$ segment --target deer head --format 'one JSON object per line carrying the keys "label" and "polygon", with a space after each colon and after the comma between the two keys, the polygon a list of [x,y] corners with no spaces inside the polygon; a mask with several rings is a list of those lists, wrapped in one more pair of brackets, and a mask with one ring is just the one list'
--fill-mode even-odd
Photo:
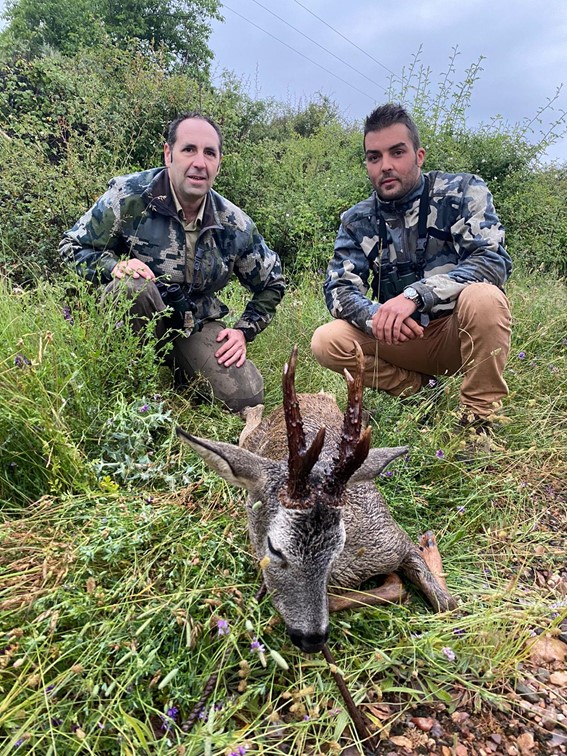
{"label": "deer head", "polygon": [[311,440],[307,441],[294,381],[297,353],[295,346],[283,373],[283,389],[285,424],[278,432],[287,433],[289,453],[287,460],[272,460],[231,444],[207,440],[193,436],[178,428],[177,433],[225,480],[248,491],[247,513],[250,537],[263,569],[266,586],[294,644],[305,652],[319,651],[328,638],[329,622],[327,587],[332,566],[345,547],[345,530],[342,511],[347,502],[346,491],[352,486],[371,481],[394,459],[407,451],[406,447],[370,449],[370,427],[362,431],[362,352],[358,346],[358,369],[355,379],[345,370],[349,396],[338,444],[329,449],[325,444],[326,428],[320,427]]}

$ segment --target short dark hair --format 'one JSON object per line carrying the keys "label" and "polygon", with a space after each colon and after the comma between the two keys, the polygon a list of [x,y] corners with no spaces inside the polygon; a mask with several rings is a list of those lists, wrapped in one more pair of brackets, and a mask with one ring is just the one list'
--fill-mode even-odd
{"label": "short dark hair", "polygon": [[177,131],[180,124],[186,120],[191,119],[197,119],[204,120],[212,126],[218,135],[219,143],[219,153],[222,154],[223,142],[222,132],[219,126],[214,120],[198,111],[187,111],[179,115],[169,124],[167,134],[167,143],[172,150],[177,138]]}
{"label": "short dark hair", "polygon": [[397,103],[388,103],[375,109],[366,119],[364,125],[364,139],[369,132],[377,131],[399,123],[403,124],[408,128],[413,145],[416,151],[420,148],[420,140],[418,128],[409,114],[401,104]]}

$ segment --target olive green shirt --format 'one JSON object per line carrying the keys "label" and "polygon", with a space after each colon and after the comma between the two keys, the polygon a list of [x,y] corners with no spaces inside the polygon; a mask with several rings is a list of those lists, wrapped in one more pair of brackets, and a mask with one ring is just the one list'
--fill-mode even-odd
{"label": "olive green shirt", "polygon": [[183,209],[178,199],[173,186],[170,182],[173,197],[177,212],[183,226],[185,232],[186,246],[186,259],[185,270],[186,282],[190,283],[192,279],[194,266],[196,246],[202,223],[206,201],[206,195],[203,199],[196,217],[194,221],[190,222],[186,221]]}

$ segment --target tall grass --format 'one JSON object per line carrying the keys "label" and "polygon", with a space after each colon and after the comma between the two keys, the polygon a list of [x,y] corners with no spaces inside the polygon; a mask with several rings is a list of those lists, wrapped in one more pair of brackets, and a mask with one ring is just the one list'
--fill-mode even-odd
{"label": "tall grass", "polygon": [[[69,754],[228,754],[337,753],[350,743],[363,752],[322,656],[302,656],[289,642],[268,599],[254,600],[260,579],[246,536],[243,496],[211,473],[172,436],[175,422],[198,434],[236,442],[243,423],[196,393],[174,394],[168,373],[157,365],[151,339],[142,347],[125,325],[120,303],[100,307],[99,294],[86,284],[13,291],[4,281],[0,290],[0,377],[3,411],[0,415],[0,497],[4,512],[0,558],[0,617],[4,651],[1,656],[0,753]],[[374,445],[407,443],[412,451],[378,482],[397,519],[414,537],[430,527],[438,535],[450,591],[461,600],[458,611],[434,616],[417,594],[404,606],[370,608],[332,617],[331,647],[352,694],[383,737],[408,708],[440,700],[450,711],[461,705],[504,706],[534,632],[555,631],[566,612],[564,599],[551,585],[539,586],[535,571],[557,572],[563,565],[566,426],[567,298],[564,283],[519,273],[508,287],[514,316],[513,346],[506,375],[511,391],[490,463],[465,466],[457,458],[460,440],[452,431],[458,396],[458,378],[444,381],[442,401],[425,427],[418,423],[426,409],[367,391],[364,402],[372,414]],[[345,404],[344,380],[317,367],[308,350],[313,329],[326,319],[318,275],[308,274],[286,297],[272,326],[250,346],[250,354],[265,375],[267,410],[281,402],[280,374],[293,344],[299,343],[298,391],[330,390]],[[215,670],[211,694],[189,733],[182,728]],[[236,288],[228,294],[235,317],[242,307],[242,294]],[[277,651],[289,667],[284,669],[269,652]],[[393,703],[388,717],[379,706]]]}

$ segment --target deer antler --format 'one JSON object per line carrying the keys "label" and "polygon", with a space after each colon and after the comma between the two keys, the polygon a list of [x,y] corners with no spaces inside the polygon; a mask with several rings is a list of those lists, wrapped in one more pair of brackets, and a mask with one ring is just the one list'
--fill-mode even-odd
{"label": "deer antler", "polygon": [[325,430],[324,425],[320,428],[309,448],[306,448],[306,442],[302,418],[300,413],[298,397],[295,388],[295,372],[298,349],[294,345],[289,362],[284,367],[282,384],[283,388],[283,405],[288,437],[289,458],[288,463],[288,503],[283,505],[292,508],[297,508],[297,502],[306,496],[308,489],[308,477],[319,456],[324,442]]}
{"label": "deer antler", "polygon": [[348,404],[345,412],[342,433],[337,455],[334,459],[334,467],[330,474],[326,488],[331,493],[335,493],[345,486],[351,476],[362,464],[368,455],[371,441],[371,428],[366,428],[361,434],[362,424],[362,403],[363,387],[364,355],[359,344],[355,341],[355,346],[357,367],[355,377],[351,376],[347,369],[343,370],[348,386]]}

